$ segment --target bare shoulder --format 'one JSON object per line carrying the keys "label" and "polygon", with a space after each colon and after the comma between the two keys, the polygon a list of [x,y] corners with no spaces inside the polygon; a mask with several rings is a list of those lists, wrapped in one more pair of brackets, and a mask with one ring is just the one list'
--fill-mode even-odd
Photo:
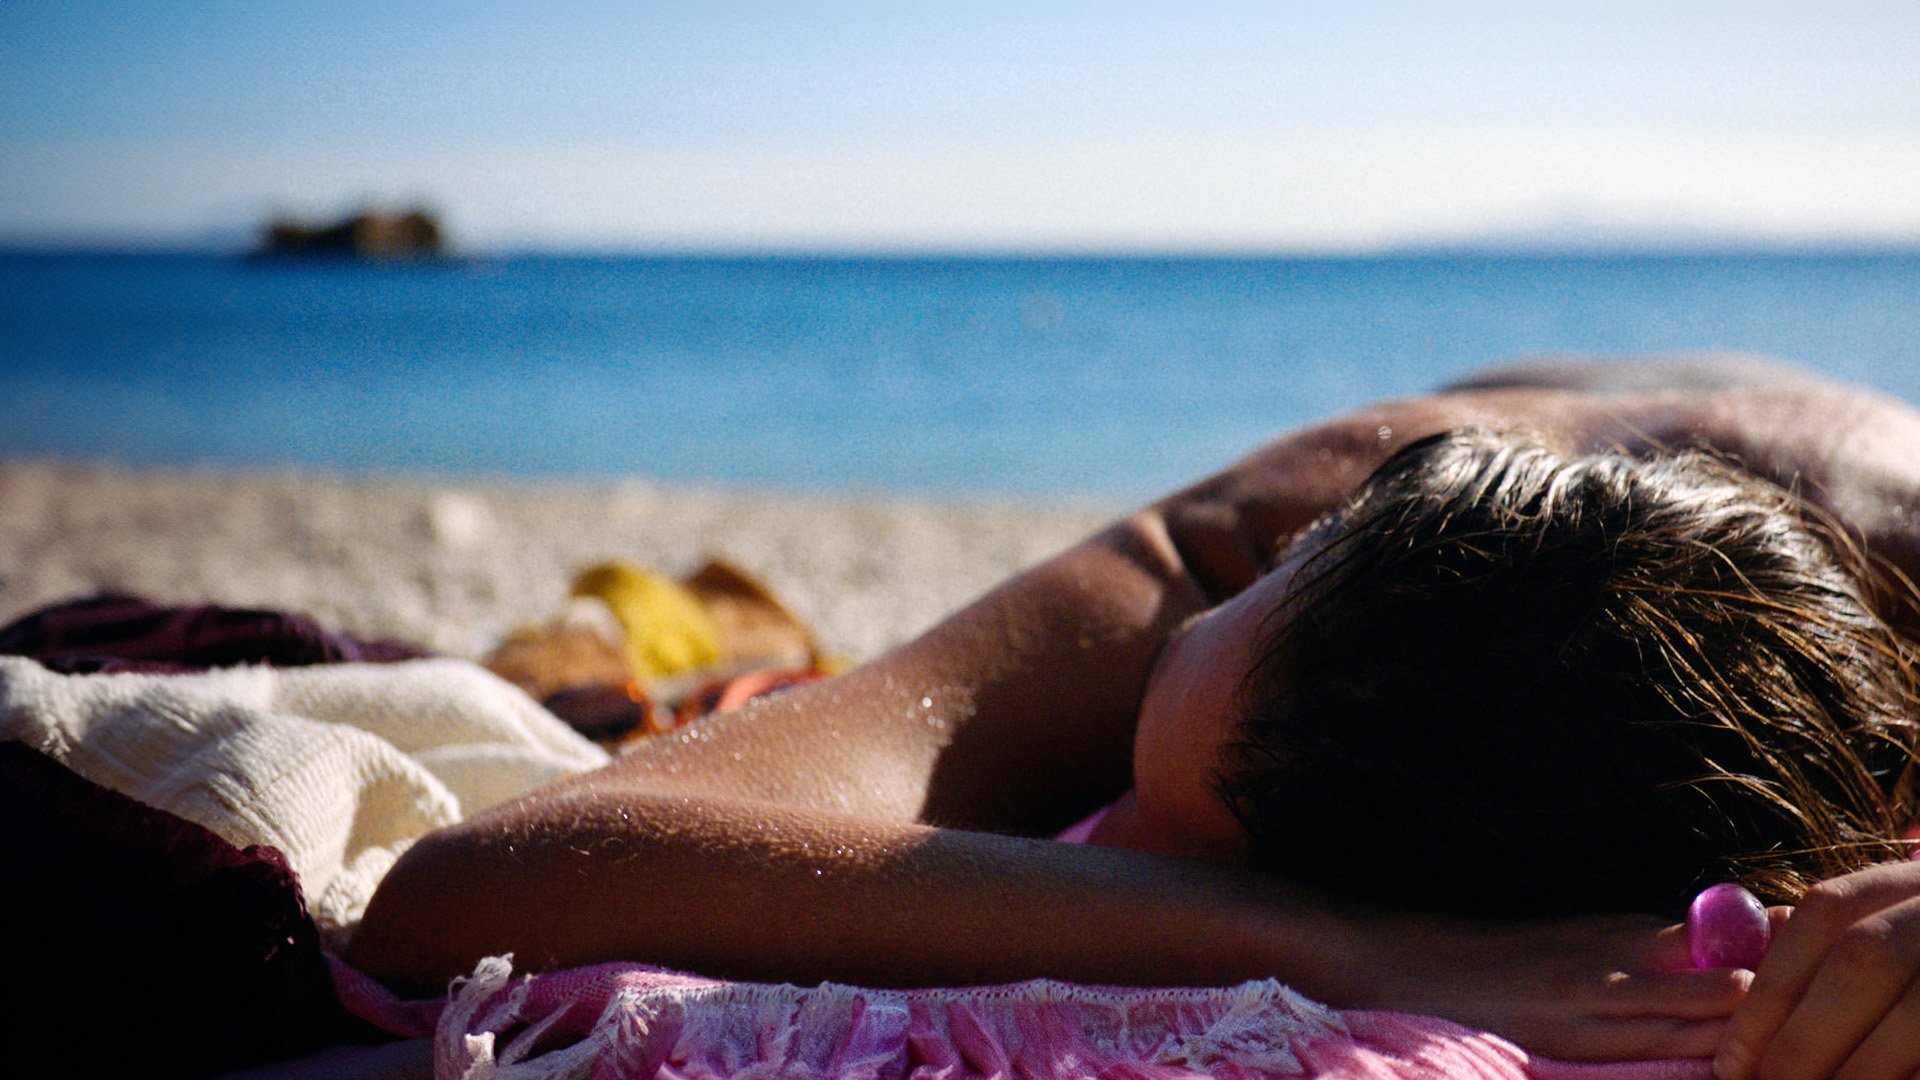
{"label": "bare shoulder", "polygon": [[1703,395],[1671,406],[1664,419],[1670,426],[1663,436],[1671,445],[1709,450],[1803,497],[1868,553],[1882,613],[1908,634],[1920,636],[1920,600],[1910,583],[1920,579],[1920,410],[1899,399],[1867,389],[1828,381],[1799,386],[1750,388]]}
{"label": "bare shoulder", "polygon": [[1710,393],[1739,388],[1790,388],[1829,384],[1827,379],[1810,369],[1770,357],[1737,352],[1713,351],[1603,358],[1567,356],[1534,356],[1494,365],[1445,386],[1443,392],[1525,388],[1571,391],[1586,394],[1644,394],[1661,392]]}
{"label": "bare shoulder", "polygon": [[1800,386],[1741,389],[1706,395],[1688,410],[1693,444],[1726,454],[1749,468],[1817,500],[1840,499],[1835,512],[1855,513],[1867,509],[1870,501],[1910,501],[1920,489],[1920,410],[1901,400],[1869,389],[1831,382]]}
{"label": "bare shoulder", "polygon": [[1444,387],[1435,397],[1461,406],[1504,411],[1518,419],[1538,418],[1591,449],[1601,448],[1610,439],[1629,451],[1653,453],[1673,449],[1707,449],[1738,460],[1775,480],[1822,479],[1851,470],[1907,466],[1920,439],[1920,413],[1907,403],[1788,362],[1750,354],[1715,352],[1620,358],[1535,357],[1494,366]]}

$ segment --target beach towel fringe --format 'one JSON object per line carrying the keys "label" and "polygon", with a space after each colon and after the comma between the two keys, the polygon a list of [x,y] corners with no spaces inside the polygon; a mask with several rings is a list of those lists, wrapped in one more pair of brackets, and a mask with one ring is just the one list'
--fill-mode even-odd
{"label": "beach towel fringe", "polygon": [[[1045,980],[996,987],[913,991],[871,990],[829,983],[815,986],[716,983],[639,967],[511,980],[511,957],[490,957],[457,984],[436,1036],[437,1075],[450,1080],[563,1080],[671,1075],[721,1078],[792,1077],[842,1080],[1028,1073],[1041,1066],[1040,1075],[1107,1074],[1171,1078],[1211,1075],[1224,1068],[1239,1075],[1296,1076],[1308,1072],[1296,1050],[1303,1039],[1350,1034],[1340,1015],[1269,979],[1229,988],[1137,990],[1078,986]],[[598,999],[605,1002],[586,1029],[567,1032],[562,1019]]]}

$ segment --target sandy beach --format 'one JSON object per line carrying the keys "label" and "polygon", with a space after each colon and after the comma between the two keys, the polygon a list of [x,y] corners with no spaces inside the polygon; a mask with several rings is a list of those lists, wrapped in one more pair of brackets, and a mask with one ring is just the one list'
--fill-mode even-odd
{"label": "sandy beach", "polygon": [[1076,541],[1123,508],[1113,506],[856,496],[675,486],[638,478],[598,482],[469,481],[282,471],[174,470],[20,460],[0,462],[0,624],[46,603],[103,590],[122,590],[170,602],[211,601],[299,610],[355,634],[400,637],[452,655],[478,658],[516,626],[548,619],[561,609],[572,574],[584,566],[616,557],[678,575],[715,554],[758,576],[798,614],[812,623],[828,650],[853,659],[868,658],[918,632],[1000,579]]}

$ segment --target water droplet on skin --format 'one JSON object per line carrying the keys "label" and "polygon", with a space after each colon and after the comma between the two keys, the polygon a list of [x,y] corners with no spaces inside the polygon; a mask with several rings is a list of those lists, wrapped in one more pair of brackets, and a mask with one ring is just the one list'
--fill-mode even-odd
{"label": "water droplet on skin", "polygon": [[920,706],[923,708],[931,708],[933,704],[933,699],[929,696],[923,696],[920,701]]}
{"label": "water droplet on skin", "polygon": [[1392,427],[1385,425],[1380,425],[1376,432],[1378,440],[1383,443],[1390,441],[1393,435]]}

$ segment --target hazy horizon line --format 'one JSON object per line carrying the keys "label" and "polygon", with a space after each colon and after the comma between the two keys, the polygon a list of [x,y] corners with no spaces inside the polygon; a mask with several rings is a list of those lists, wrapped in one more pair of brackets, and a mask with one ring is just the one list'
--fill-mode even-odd
{"label": "hazy horizon line", "polygon": [[[1470,254],[1544,255],[1671,254],[1675,255],[1806,254],[1920,254],[1920,233],[1871,236],[1841,233],[1792,237],[1735,231],[1627,232],[1616,234],[1565,235],[1494,232],[1478,236],[1415,238],[1371,244],[1010,244],[871,243],[753,244],[732,242],[588,243],[550,242],[452,243],[446,255],[453,260],[540,258],[806,260],[956,260],[1357,259],[1399,256]],[[18,233],[0,230],[0,254],[193,255],[242,257],[260,252],[250,230],[219,230],[216,234]]]}

